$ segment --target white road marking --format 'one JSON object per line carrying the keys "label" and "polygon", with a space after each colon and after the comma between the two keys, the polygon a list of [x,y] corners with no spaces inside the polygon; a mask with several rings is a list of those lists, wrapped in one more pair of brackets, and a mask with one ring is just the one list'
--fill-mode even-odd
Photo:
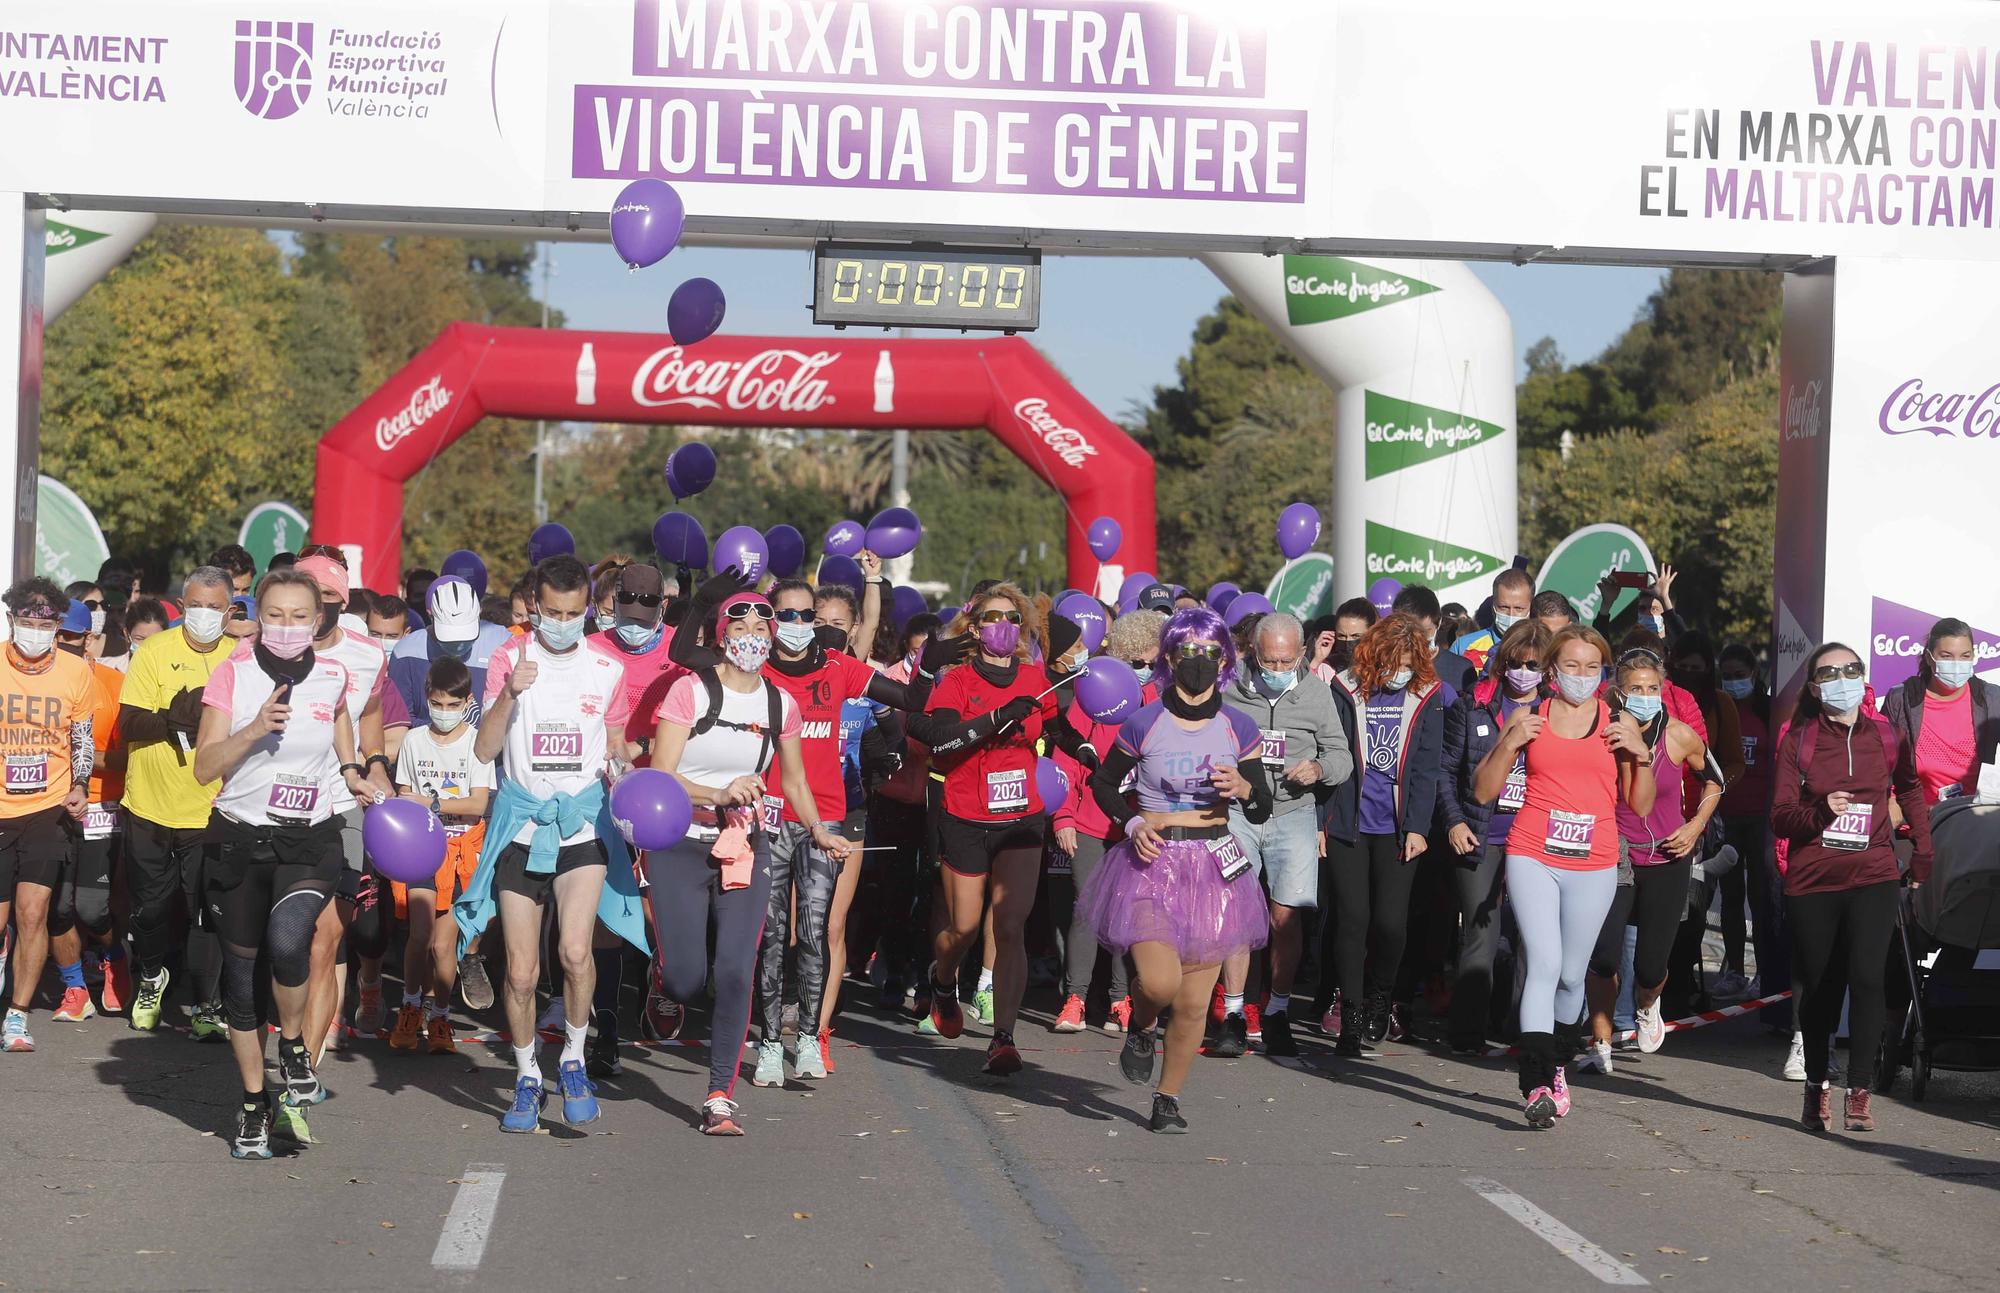
{"label": "white road marking", "polygon": [[474,1271],[480,1266],[506,1175],[503,1165],[475,1163],[469,1165],[463,1174],[432,1258],[434,1269],[452,1271]]}
{"label": "white road marking", "polygon": [[1615,1285],[1648,1286],[1649,1282],[1633,1268],[1624,1264],[1528,1200],[1491,1179],[1476,1176],[1464,1178],[1463,1183],[1602,1282]]}

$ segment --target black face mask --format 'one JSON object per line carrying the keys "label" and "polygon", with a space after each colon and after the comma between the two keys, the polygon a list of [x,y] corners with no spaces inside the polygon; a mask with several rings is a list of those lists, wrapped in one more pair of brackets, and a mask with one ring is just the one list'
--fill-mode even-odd
{"label": "black face mask", "polygon": [[1183,694],[1191,696],[1198,695],[1214,687],[1219,675],[1220,661],[1214,656],[1183,656],[1174,666],[1174,681]]}
{"label": "black face mask", "polygon": [[1356,643],[1352,641],[1336,641],[1330,653],[1329,662],[1336,671],[1345,671],[1351,667]]}
{"label": "black face mask", "polygon": [[815,631],[817,644],[826,651],[846,651],[850,634],[845,630],[824,626],[818,626]]}
{"label": "black face mask", "polygon": [[345,608],[338,604],[323,603],[320,608],[318,623],[316,628],[315,639],[325,638],[335,630],[339,618]]}

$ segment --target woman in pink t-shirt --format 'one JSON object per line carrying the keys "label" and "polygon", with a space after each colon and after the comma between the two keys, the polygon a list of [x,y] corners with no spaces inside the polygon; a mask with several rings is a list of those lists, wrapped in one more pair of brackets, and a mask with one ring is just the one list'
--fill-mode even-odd
{"label": "woman in pink t-shirt", "polygon": [[1887,693],[1882,714],[1897,730],[1904,748],[1912,753],[1927,804],[1977,791],[1979,768],[1993,761],[2000,741],[2000,717],[1991,685],[1973,675],[1980,663],[1971,628],[1961,619],[1945,618],[1932,625],[1915,676]]}

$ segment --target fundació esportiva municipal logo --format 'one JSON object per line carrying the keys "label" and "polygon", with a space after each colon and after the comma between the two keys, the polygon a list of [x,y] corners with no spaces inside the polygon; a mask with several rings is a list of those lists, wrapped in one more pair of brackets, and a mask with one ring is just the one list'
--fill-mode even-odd
{"label": "fundaci\u00f3 esportiva municipal logo", "polygon": [[280,120],[294,115],[306,104],[312,92],[314,27],[312,23],[263,20],[237,20],[236,27],[234,85],[240,104],[254,116],[268,120]]}

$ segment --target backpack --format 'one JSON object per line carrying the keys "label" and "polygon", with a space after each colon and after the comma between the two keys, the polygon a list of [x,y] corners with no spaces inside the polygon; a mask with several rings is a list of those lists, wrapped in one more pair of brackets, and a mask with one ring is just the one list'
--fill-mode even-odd
{"label": "backpack", "polygon": [[767,772],[775,756],[777,734],[782,728],[782,696],[778,688],[766,680],[763,684],[769,704],[768,722],[764,725],[736,723],[721,717],[724,700],[724,689],[714,667],[705,667],[695,672],[707,696],[706,712],[696,721],[691,735],[701,735],[719,725],[732,730],[753,732],[762,739],[756,762],[758,776]]}
{"label": "backpack", "polygon": [[[1872,687],[1865,696],[1861,708],[1863,718],[1875,722],[1882,740],[1892,782],[1902,757],[1901,734],[1875,706]],[[1780,732],[1773,748],[1778,748],[1798,730],[1797,760],[1801,789],[1816,745],[1818,722],[1810,722],[1799,728],[1789,720]],[[1774,852],[1777,872],[1782,877],[1787,873],[1789,840],[1774,833]]]}

